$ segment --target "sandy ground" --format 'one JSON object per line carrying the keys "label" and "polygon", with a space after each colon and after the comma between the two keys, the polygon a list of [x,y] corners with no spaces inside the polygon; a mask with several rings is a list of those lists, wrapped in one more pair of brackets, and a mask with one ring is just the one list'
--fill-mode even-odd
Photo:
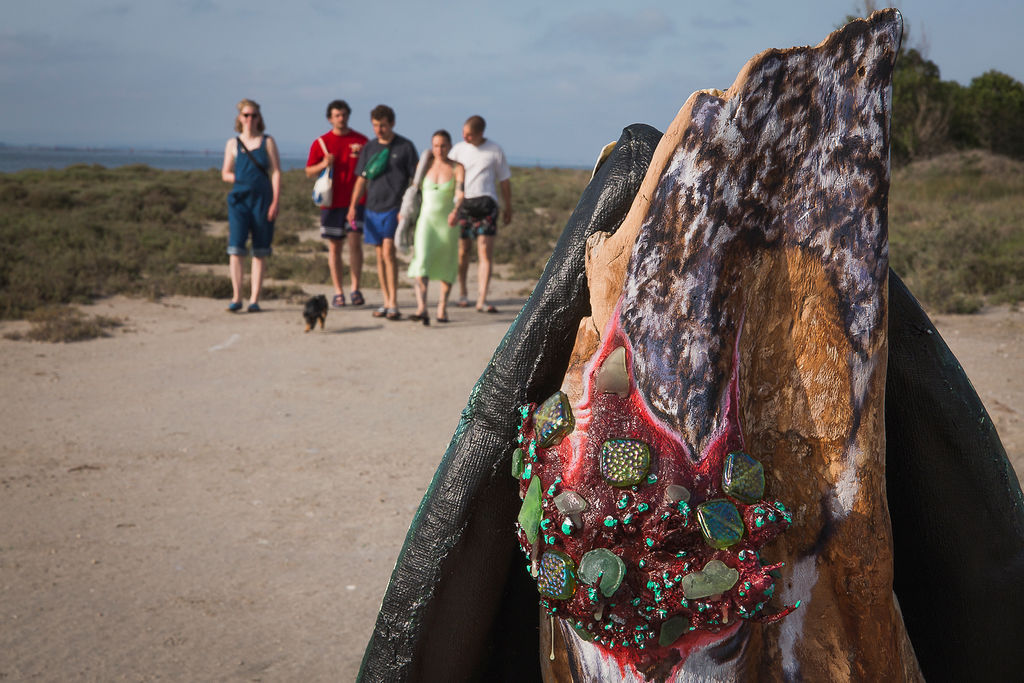
{"label": "sandy ground", "polygon": [[[495,316],[452,307],[451,325],[378,321],[368,307],[330,312],[326,331],[304,334],[299,305],[268,302],[262,315],[227,315],[222,301],[176,298],[157,303],[120,298],[103,301],[86,311],[124,318],[128,326],[111,337],[72,345],[0,341],[0,424],[0,680],[90,681],[149,680],[352,681],[405,532],[475,381],[520,306],[527,283],[498,281],[494,300],[503,310]],[[1024,314],[1002,309],[971,317],[940,316],[936,322],[985,401],[1018,471],[1024,473]],[[0,333],[21,328],[23,323],[2,323]],[[410,313],[411,290],[400,292]]]}

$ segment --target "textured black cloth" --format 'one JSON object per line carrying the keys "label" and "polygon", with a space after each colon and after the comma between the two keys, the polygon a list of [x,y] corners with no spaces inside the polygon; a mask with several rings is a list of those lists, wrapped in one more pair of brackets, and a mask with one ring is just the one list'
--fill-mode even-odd
{"label": "textured black cloth", "polygon": [[1018,681],[1024,666],[1024,506],[1020,486],[990,418],[958,361],[900,278],[890,270],[888,333],[889,348],[886,387],[886,480],[894,543],[894,588],[924,676],[929,681]]}
{"label": "textured black cloth", "polygon": [[[537,590],[517,547],[513,526],[520,504],[510,462],[518,421],[517,406],[546,398],[560,387],[580,320],[590,314],[584,260],[586,237],[598,230],[613,232],[621,224],[641,183],[661,134],[647,125],[625,128],[615,150],[586,188],[532,296],[507,333],[473,391],[456,432],[417,513],[393,573],[359,674],[362,681],[540,681]],[[1024,665],[1024,506],[1019,485],[985,409],[959,364],[901,279],[890,271],[888,376],[886,388],[887,488],[894,537],[895,589],[921,668],[928,680],[1014,681]]]}

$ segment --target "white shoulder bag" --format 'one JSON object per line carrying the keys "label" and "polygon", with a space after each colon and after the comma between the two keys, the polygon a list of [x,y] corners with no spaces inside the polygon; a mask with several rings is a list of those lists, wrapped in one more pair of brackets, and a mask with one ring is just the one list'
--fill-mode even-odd
{"label": "white shoulder bag", "polygon": [[[315,204],[322,208],[330,208],[333,200],[333,164],[329,164],[326,168],[322,170],[314,184],[312,194],[312,199]],[[318,137],[318,141],[323,149],[325,157],[328,153],[326,146],[322,139]]]}

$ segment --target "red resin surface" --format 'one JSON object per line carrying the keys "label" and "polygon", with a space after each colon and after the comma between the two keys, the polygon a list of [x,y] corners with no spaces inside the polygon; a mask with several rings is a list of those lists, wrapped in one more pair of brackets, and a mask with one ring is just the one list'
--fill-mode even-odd
{"label": "red resin surface", "polygon": [[[738,419],[737,361],[724,406],[725,424],[705,452],[693,459],[684,445],[651,414],[630,376],[630,394],[622,397],[597,391],[596,375],[608,354],[621,345],[627,352],[627,368],[631,368],[632,349],[616,323],[586,370],[584,403],[572,407],[576,422],[575,431],[547,450],[536,446],[531,417],[525,419],[520,434],[527,470],[520,483],[523,496],[533,475],[539,476],[542,487],[542,526],[534,549],[521,528],[517,528],[519,541],[527,557],[538,558],[547,550],[560,550],[572,558],[577,568],[586,551],[603,547],[614,551],[627,566],[624,581],[611,597],[603,597],[598,586],[579,585],[574,595],[566,600],[541,599],[548,612],[568,620],[584,638],[591,637],[623,666],[657,658],[671,649],[679,652],[683,661],[692,650],[731,635],[742,620],[773,621],[789,613],[791,607],[769,617],[761,614],[775,587],[770,571],[778,566],[762,566],[758,551],[789,526],[790,515],[780,504],[762,501],[749,505],[725,496],[721,484],[723,464],[728,453],[745,449]],[[603,442],[619,438],[639,439],[650,446],[651,464],[647,482],[628,488],[611,487],[601,476],[598,465]],[[736,504],[745,524],[743,539],[723,551],[708,545],[697,521],[696,508],[701,502],[725,498]],[[691,572],[700,571],[713,558],[740,572],[737,584],[720,595],[686,600],[679,580]],[[556,509],[554,496],[571,489],[587,500],[582,529],[574,528],[568,536],[561,530],[565,516]],[[664,649],[658,644],[662,623],[677,616],[686,619],[682,637]],[[691,491],[689,505],[680,506],[667,498],[664,490],[675,483]],[[607,518],[615,519],[613,527],[605,524]]]}

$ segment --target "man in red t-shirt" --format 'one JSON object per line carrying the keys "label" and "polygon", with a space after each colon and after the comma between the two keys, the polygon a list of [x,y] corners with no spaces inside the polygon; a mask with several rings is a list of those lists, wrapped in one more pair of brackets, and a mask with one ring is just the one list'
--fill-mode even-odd
{"label": "man in red t-shirt", "polygon": [[349,128],[348,123],[351,110],[345,100],[334,100],[328,104],[326,116],[333,129],[314,140],[311,146],[305,170],[307,177],[313,178],[319,175],[328,165],[333,164],[333,179],[332,202],[330,208],[321,208],[321,237],[328,241],[328,260],[335,293],[332,302],[333,307],[345,306],[345,299],[342,287],[343,271],[341,245],[349,235],[349,245],[351,280],[350,298],[353,305],[363,305],[364,299],[359,287],[362,268],[362,225],[365,199],[360,201],[354,223],[347,220],[348,205],[356,179],[355,168],[360,152],[367,140],[365,136]]}

